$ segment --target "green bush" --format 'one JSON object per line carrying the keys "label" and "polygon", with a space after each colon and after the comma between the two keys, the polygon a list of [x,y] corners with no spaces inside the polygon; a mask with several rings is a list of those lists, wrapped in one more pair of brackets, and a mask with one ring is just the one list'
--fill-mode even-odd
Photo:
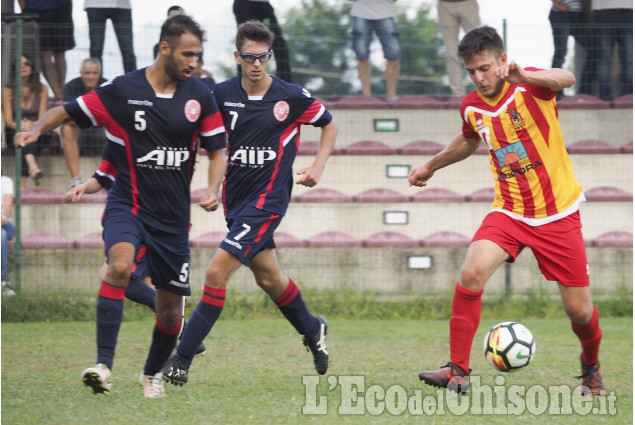
{"label": "green bush", "polygon": [[[304,289],[303,296],[311,312],[332,318],[353,319],[450,319],[452,294],[448,293],[434,295],[408,294],[389,296],[366,292],[358,292],[350,290],[325,290],[321,291]],[[91,321],[95,319],[97,294],[58,291],[51,292],[19,294],[12,296],[2,296],[1,321],[8,322]],[[523,295],[508,296],[503,294],[491,297],[484,297],[482,303],[482,318],[489,319],[514,320],[527,317],[546,318],[558,318],[564,316],[560,298],[551,296],[547,290],[538,288]],[[232,319],[267,318],[279,317],[280,313],[273,302],[263,292],[245,293],[229,290],[222,318]],[[633,317],[633,298],[629,288],[624,286],[608,297],[596,298],[594,302],[603,317]],[[150,308],[125,300],[124,320],[138,320],[146,318],[153,313]],[[187,318],[202,296],[199,291],[188,298],[186,304]]]}

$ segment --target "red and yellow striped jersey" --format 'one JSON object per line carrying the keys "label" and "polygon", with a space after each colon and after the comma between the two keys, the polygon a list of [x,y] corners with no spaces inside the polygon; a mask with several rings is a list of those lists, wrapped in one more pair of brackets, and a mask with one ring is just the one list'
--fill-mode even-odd
{"label": "red and yellow striped jersey", "polygon": [[[483,139],[488,145],[492,174],[495,181],[496,197],[490,209],[500,211],[533,225],[538,225],[553,221],[577,211],[580,202],[584,201],[581,185],[576,181],[566,149],[559,121],[554,92],[547,87],[525,84],[512,85],[506,82],[501,93],[497,98],[484,98],[476,89],[463,99],[460,109],[463,120],[463,136],[469,139]],[[536,68],[526,68],[531,71]]]}

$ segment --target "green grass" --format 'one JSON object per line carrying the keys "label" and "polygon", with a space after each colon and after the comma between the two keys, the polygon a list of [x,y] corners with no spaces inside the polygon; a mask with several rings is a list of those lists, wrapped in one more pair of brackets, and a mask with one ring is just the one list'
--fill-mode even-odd
{"label": "green grass", "polygon": [[[616,392],[616,416],[547,415],[532,416],[528,411],[519,416],[475,415],[455,416],[446,410],[444,416],[412,417],[408,412],[395,416],[386,411],[379,415],[339,415],[338,409],[342,403],[341,385],[334,385],[349,375],[363,375],[366,389],[375,383],[386,389],[397,384],[410,396],[420,389],[422,397],[436,396],[435,389],[422,385],[415,374],[422,369],[438,367],[448,360],[448,320],[330,320],[328,342],[332,360],[328,375],[320,379],[316,395],[326,397],[327,415],[302,415],[307,393],[301,376],[315,376],[310,354],[303,350],[299,337],[284,319],[233,320],[221,319],[206,340],[209,352],[196,358],[191,370],[190,381],[184,388],[166,386],[168,397],[160,400],[145,400],[137,384],[148,347],[153,320],[125,321],[121,329],[114,371],[113,388],[110,397],[92,395],[79,379],[82,369],[94,363],[94,322],[32,323],[2,323],[2,423],[11,424],[178,424],[349,424],[391,424],[418,423],[455,424],[459,421],[470,424],[508,424],[514,422],[596,424],[600,423],[627,424],[633,421],[633,371],[632,317],[601,319],[604,336],[601,353],[604,379],[608,391]],[[534,334],[537,341],[537,355],[529,367],[505,376],[505,385],[540,385],[544,387],[564,384],[572,388],[577,385],[579,344],[566,319],[527,318],[521,320]],[[480,352],[482,338],[489,327],[507,317],[483,319],[472,350],[473,375],[481,375],[481,385],[494,385],[495,371],[488,365]]]}

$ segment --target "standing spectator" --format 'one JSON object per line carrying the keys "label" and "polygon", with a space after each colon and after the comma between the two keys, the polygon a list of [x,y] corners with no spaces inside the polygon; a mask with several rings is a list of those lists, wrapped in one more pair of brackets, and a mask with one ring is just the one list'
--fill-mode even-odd
{"label": "standing spectator", "polygon": [[358,72],[362,88],[362,95],[371,96],[371,79],[370,48],[373,31],[380,40],[386,62],[385,76],[386,92],[386,100],[391,102],[397,99],[397,89],[400,70],[400,35],[395,20],[394,4],[395,0],[351,0],[354,2],[351,9],[352,21],[352,45],[358,61]]}
{"label": "standing spectator", "polygon": [[[47,111],[48,103],[47,87],[40,82],[40,74],[35,68],[35,62],[26,54],[21,57],[22,101],[20,106],[22,115],[21,124],[21,130],[26,131],[31,129],[36,121]],[[5,128],[5,139],[8,145],[13,145],[13,140],[17,126],[15,119],[16,115],[16,88],[15,67],[12,63],[9,79],[2,92],[2,111]],[[23,149],[22,162],[21,189],[26,189],[28,177],[32,178],[36,186],[39,186],[43,173],[37,164],[36,157],[39,148],[35,145],[29,145]],[[45,137],[40,137],[37,142],[42,142]]]}
{"label": "standing spectator", "polygon": [[[611,100],[615,92],[619,96],[632,93],[633,89],[633,0],[592,0],[593,24],[596,29],[597,43],[596,62],[599,92],[599,97],[604,100]],[[617,43],[620,68],[619,86],[614,89],[611,82],[611,71],[613,60],[614,47]]]}
{"label": "standing spectator", "polygon": [[233,274],[243,266],[249,267],[257,283],[277,306],[284,316],[304,338],[304,345],[310,349],[317,373],[323,375],[327,371],[329,360],[325,339],[327,328],[326,320],[309,312],[298,287],[280,268],[275,248],[274,234],[288,208],[293,182],[293,162],[296,157],[301,124],[309,124],[321,128],[320,147],[312,165],[298,171],[296,184],[313,187],[318,183],[334,145],[338,129],[337,123],[330,113],[301,86],[290,84],[267,73],[267,66],[272,56],[271,47],[274,35],[262,22],[249,21],[238,26],[234,59],[242,68],[242,74],[219,84],[213,92],[226,124],[228,143],[228,158],[225,174],[209,175],[209,186],[200,205],[205,209],[218,203],[217,194],[222,181],[223,187],[223,201],[228,232],[207,268],[203,296],[192,314],[175,354],[168,359],[163,372],[165,379],[176,385],[184,385],[188,380],[188,372],[197,348],[212,329],[224,307],[227,286]]}
{"label": "standing spectator", "polygon": [[[169,7],[167,11],[167,18],[171,17],[176,15],[185,14],[185,10],[180,6],[176,5]],[[153,58],[156,58],[159,52],[159,43],[156,43],[153,47]]]}
{"label": "standing spectator", "polygon": [[[156,285],[156,322],[149,351],[140,381],[146,398],[159,398],[165,395],[161,371],[166,360],[174,348],[182,325],[183,295],[190,295],[190,251],[189,246],[190,184],[195,163],[198,137],[210,160],[210,175],[220,173],[224,166],[225,133],[221,117],[212,94],[198,79],[190,77],[202,48],[203,31],[193,19],[183,14],[167,19],[161,29],[159,54],[152,65],[118,77],[75,100],[50,110],[31,130],[16,135],[16,146],[24,146],[35,141],[38,134],[73,119],[81,126],[106,125],[108,141],[107,145],[116,171],[115,181],[109,192],[102,221],[108,267],[100,287],[97,304],[97,364],[82,371],[83,381],[95,393],[109,393],[111,386],[111,377],[117,337],[122,319],[125,291],[131,275],[136,255],[143,246],[152,282]],[[208,205],[210,211],[216,208]]]}
{"label": "standing spectator", "polygon": [[463,81],[464,75],[464,67],[457,55],[457,51],[459,40],[459,35],[461,28],[466,33],[480,25],[479,10],[477,0],[438,0],[438,19],[440,28],[444,41],[446,57],[446,64],[452,95],[456,97],[463,97],[465,94],[465,89]]}
{"label": "standing spectator", "polygon": [[[257,20],[265,23],[274,34],[274,38],[272,47],[276,64],[276,76],[287,82],[292,82],[290,61],[288,44],[284,38],[273,8],[268,0],[234,0],[233,7],[233,11],[238,26],[239,25],[250,20]],[[238,67],[238,73],[240,74],[242,68]]]}
{"label": "standing spectator", "polygon": [[39,15],[37,19],[39,29],[42,66],[43,73],[57,101],[61,100],[65,81],[67,68],[65,56],[65,51],[75,48],[74,29],[72,14],[72,0],[49,0],[45,1],[35,0],[18,0],[20,7],[24,13],[35,13]]}
{"label": "standing spectator", "polygon": [[1,222],[2,226],[1,235],[2,233],[1,258],[1,285],[3,294],[14,295],[15,291],[11,285],[9,275],[9,241],[13,239],[15,235],[15,227],[11,220],[14,201],[14,189],[13,180],[9,177],[4,175],[2,170],[1,183],[1,193],[2,197],[1,206],[2,217]]}
{"label": "standing spectator", "polygon": [[[105,135],[103,127],[92,127],[81,129],[78,128],[75,122],[71,122],[62,125],[62,146],[65,159],[71,178],[68,185],[68,189],[78,185],[82,182],[79,172],[79,144],[93,146],[97,145],[101,150],[105,141]],[[80,77],[73,79],[66,84],[64,90],[64,102],[69,102],[89,92],[105,82],[107,80],[101,76],[101,65],[98,59],[92,58],[83,60],[80,71]]]}
{"label": "standing spectator", "polygon": [[130,72],[136,69],[136,58],[134,53],[131,5],[130,0],[85,0],[84,8],[87,14],[89,26],[90,50],[90,56],[99,60],[104,69],[102,57],[105,39],[106,27],[106,23],[109,18],[112,22],[117,39],[123,62],[124,73]]}
{"label": "standing spectator", "polygon": [[[593,72],[591,66],[594,64],[589,60],[593,44],[593,35],[591,29],[591,25],[587,20],[586,16],[583,9],[582,0],[552,0],[553,5],[549,14],[549,21],[551,24],[551,31],[553,34],[553,45],[554,49],[553,56],[551,63],[551,68],[562,68],[567,52],[567,44],[569,40],[569,36],[573,36],[575,40],[585,51],[586,55],[582,70],[581,80],[578,86],[578,93],[591,93],[592,76]],[[558,92],[557,98],[562,97],[562,92]]]}
{"label": "standing spectator", "polygon": [[576,181],[560,127],[555,98],[556,92],[573,85],[576,79],[568,70],[524,68],[506,56],[502,40],[494,28],[484,26],[468,32],[459,45],[458,54],[477,89],[465,96],[461,103],[462,131],[445,149],[411,171],[408,180],[413,186],[425,186],[438,170],[469,157],[483,142],[488,147],[496,195],[490,210],[470,243],[455,289],[450,322],[450,362],[436,370],[420,372],[419,378],[430,385],[462,392],[469,391],[469,366],[471,347],[481,318],[481,300],[484,288],[491,275],[505,262],[513,262],[525,247],[531,249],[545,278],[557,285],[570,325],[580,342],[582,350],[579,358],[581,366],[582,392],[602,395],[604,388],[598,357],[602,332],[599,325],[599,314],[592,301],[588,262],[581,230],[580,205],[586,200],[581,185]]}

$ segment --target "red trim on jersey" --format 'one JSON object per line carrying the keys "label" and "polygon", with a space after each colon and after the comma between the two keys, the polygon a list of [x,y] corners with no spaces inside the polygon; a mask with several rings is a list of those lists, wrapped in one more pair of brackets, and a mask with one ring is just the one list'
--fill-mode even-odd
{"label": "red trim on jersey", "polygon": [[137,262],[141,260],[145,254],[147,249],[145,245],[143,245],[137,252],[136,256],[135,257],[135,262]]}
{"label": "red trim on jersey", "polygon": [[115,300],[123,300],[125,297],[125,287],[118,287],[111,285],[102,280],[99,292],[99,296]]}
{"label": "red trim on jersey", "polygon": [[138,187],[135,166],[132,155],[132,150],[130,146],[130,141],[128,135],[125,131],[112,117],[108,112],[103,103],[95,91],[92,91],[81,97],[98,124],[106,126],[108,132],[114,136],[120,139],[124,142],[124,148],[126,152],[126,157],[130,173],[130,179],[132,198],[132,213],[136,215],[139,209],[138,198]]}
{"label": "red trim on jersey", "polygon": [[112,163],[105,159],[103,157],[98,168],[99,171],[103,173],[111,176],[116,179],[117,172],[116,168]]}
{"label": "red trim on jersey", "polygon": [[296,121],[296,122],[305,123],[309,123],[314,119],[321,109],[322,108],[322,104],[316,100],[314,100],[313,104],[308,108],[305,111]]}
{"label": "red trim on jersey", "polygon": [[271,191],[279,171],[279,167],[284,153],[284,147],[283,143],[296,129],[299,135],[299,130],[300,124],[296,121],[282,133],[279,139],[279,145],[277,154],[278,154],[275,166],[265,192],[260,195],[257,203],[255,208],[263,209],[267,196]]}
{"label": "red trim on jersey", "polygon": [[[492,125],[494,129],[494,136],[501,148],[509,144],[502,125],[501,116],[500,114],[497,118],[492,118]],[[501,194],[505,202],[504,207],[506,209],[513,210],[513,201],[509,189],[509,183],[505,180],[500,180],[499,189],[500,187]],[[498,160],[494,154],[491,159],[495,166],[497,172],[499,176],[503,174]]]}
{"label": "red trim on jersey", "polygon": [[219,128],[224,127],[224,123],[223,121],[221,111],[217,111],[212,114],[207,116],[202,119],[200,128],[201,132],[207,132],[215,130]]}

